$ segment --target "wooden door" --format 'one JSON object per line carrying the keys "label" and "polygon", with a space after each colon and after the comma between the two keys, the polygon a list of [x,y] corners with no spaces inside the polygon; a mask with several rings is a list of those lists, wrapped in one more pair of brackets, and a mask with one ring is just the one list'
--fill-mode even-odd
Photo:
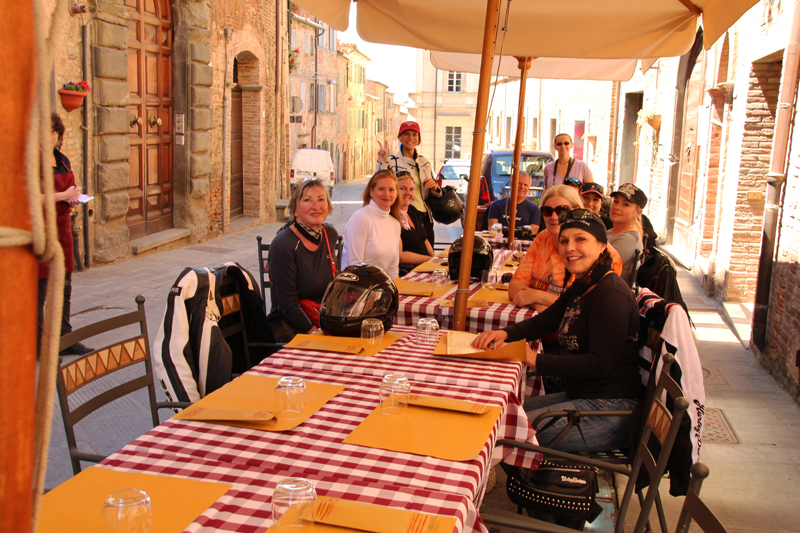
{"label": "wooden door", "polygon": [[688,83],[686,94],[685,115],[683,129],[680,177],[678,189],[677,220],[681,222],[683,226],[688,227],[692,225],[694,217],[698,167],[698,159],[700,151],[698,147],[698,113],[704,97],[703,88],[703,81],[702,57],[695,65]]}
{"label": "wooden door", "polygon": [[231,90],[231,156],[230,166],[231,170],[230,193],[230,220],[243,216],[243,133],[242,90],[237,86]]}
{"label": "wooden door", "polygon": [[173,227],[172,125],[172,48],[173,38],[170,3],[164,0],[125,0],[125,5],[131,15],[128,25],[129,31],[128,49],[131,127],[129,131],[130,145],[130,161],[129,204],[127,219],[131,240]]}

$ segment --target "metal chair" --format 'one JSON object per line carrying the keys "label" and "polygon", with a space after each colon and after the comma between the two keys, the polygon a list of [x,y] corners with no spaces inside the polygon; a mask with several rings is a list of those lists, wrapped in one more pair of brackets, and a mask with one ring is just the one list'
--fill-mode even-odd
{"label": "metal chair", "polygon": [[709,468],[703,464],[698,462],[691,467],[692,476],[689,488],[684,501],[676,529],[676,533],[688,533],[692,520],[696,522],[700,529],[706,533],[727,533],[727,530],[708,507],[700,500],[699,495],[702,484],[705,478],[709,475]]}
{"label": "metal chair", "polygon": [[262,243],[262,236],[258,234],[257,239],[258,258],[259,274],[259,281],[261,294],[264,304],[264,312],[267,313],[267,297],[266,290],[271,288],[271,282],[269,276],[269,272],[268,253],[270,245],[269,243]]}
{"label": "metal chair", "polygon": [[[57,391],[74,474],[81,473],[80,461],[97,462],[103,460],[104,456],[78,451],[73,427],[91,413],[117,399],[143,388],[147,388],[148,392],[151,418],[154,426],[159,425],[158,408],[181,408],[189,406],[190,402],[157,402],[152,369],[144,306],[145,298],[140,295],[135,298],[137,305],[136,311],[100,321],[75,330],[61,337],[60,350],[91,337],[135,324],[139,324],[139,334],[86,355],[62,366],[57,373]],[[143,362],[146,373],[120,384],[110,385],[112,381],[107,379],[110,374]],[[70,396],[81,390],[81,398],[91,393],[82,390],[85,385],[102,381],[110,386],[74,408],[70,409]],[[90,389],[101,388],[98,383]]]}
{"label": "metal chair", "polygon": [[[671,354],[665,354],[663,368],[659,375],[653,401],[631,468],[526,443],[503,439],[497,442],[495,446],[509,446],[543,454],[548,458],[565,459],[573,462],[624,475],[629,478],[619,511],[616,524],[616,533],[621,533],[633,493],[642,468],[646,469],[650,480],[646,495],[642,496],[641,491],[637,491],[642,507],[633,533],[642,533],[648,524],[650,512],[658,495],[658,486],[666,469],[668,459],[679,428],[681,419],[688,408],[689,404],[678,385],[668,373],[675,359]],[[520,516],[513,517],[483,513],[481,515],[485,524],[493,524],[527,531],[568,533],[575,530]],[[652,434],[662,446],[658,456],[654,457],[647,445]],[[668,531],[663,511],[657,505],[659,522],[663,533]],[[666,402],[661,399],[664,392],[674,400],[672,410],[667,409]]]}

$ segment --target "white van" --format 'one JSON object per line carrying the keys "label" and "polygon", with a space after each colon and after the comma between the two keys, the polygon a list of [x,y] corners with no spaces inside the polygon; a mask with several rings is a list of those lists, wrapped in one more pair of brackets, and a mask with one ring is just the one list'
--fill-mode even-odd
{"label": "white van", "polygon": [[292,158],[290,176],[290,185],[293,189],[298,182],[308,178],[321,180],[327,187],[329,195],[332,195],[334,183],[334,174],[332,161],[328,151],[319,149],[311,149],[303,148],[297,150]]}

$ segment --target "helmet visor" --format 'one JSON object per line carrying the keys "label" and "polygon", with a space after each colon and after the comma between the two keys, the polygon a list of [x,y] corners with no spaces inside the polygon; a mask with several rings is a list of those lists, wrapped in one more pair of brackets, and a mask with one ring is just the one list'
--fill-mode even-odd
{"label": "helmet visor", "polygon": [[352,318],[367,318],[373,316],[379,316],[386,313],[390,310],[392,299],[392,292],[380,288],[359,286],[355,284],[339,282],[332,282],[323,300],[325,304],[325,314],[331,317]]}

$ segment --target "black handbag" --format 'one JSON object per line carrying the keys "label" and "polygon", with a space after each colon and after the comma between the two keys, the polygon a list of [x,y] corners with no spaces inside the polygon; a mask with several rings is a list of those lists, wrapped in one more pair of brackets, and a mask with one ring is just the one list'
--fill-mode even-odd
{"label": "black handbag", "polygon": [[531,517],[536,512],[554,515],[558,524],[582,531],[586,521],[591,522],[602,512],[602,508],[595,499],[598,490],[597,471],[592,467],[578,464],[563,460],[543,460],[538,469],[533,470],[512,468],[507,478],[506,488],[510,500],[517,505],[525,508]]}

